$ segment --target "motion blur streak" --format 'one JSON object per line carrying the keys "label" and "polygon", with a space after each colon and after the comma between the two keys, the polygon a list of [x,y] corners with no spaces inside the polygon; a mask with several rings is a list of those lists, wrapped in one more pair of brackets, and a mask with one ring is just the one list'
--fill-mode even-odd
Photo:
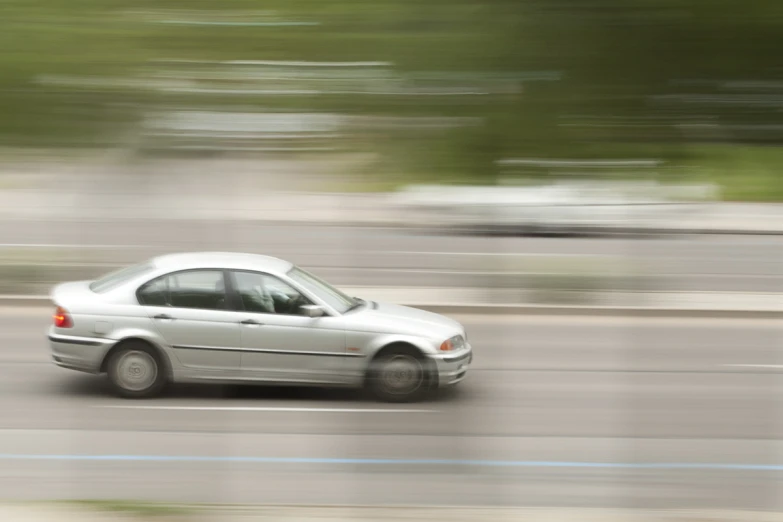
{"label": "motion blur streak", "polygon": [[764,471],[783,471],[783,465],[715,464],[708,463],[700,464],[678,463],[618,463],[572,462],[518,461],[445,460],[433,459],[348,459],[326,458],[284,458],[262,457],[219,457],[144,455],[0,455],[0,460],[60,460],[83,461],[196,462],[223,462],[273,464],[332,464],[385,465],[435,465],[485,467],[558,468],[654,469]]}
{"label": "motion blur streak", "polygon": [[[783,67],[783,3],[779,0],[371,0],[3,0],[0,14],[0,500],[113,499],[215,504],[525,506],[783,511],[783,321]],[[370,402],[362,392],[292,387],[171,386],[158,401],[119,401],[99,378],[54,367],[45,333],[51,322],[50,291],[58,282],[88,280],[158,255],[187,251],[238,251],[282,257],[363,299],[395,302],[460,317],[473,350],[472,368],[457,388],[405,407]]]}

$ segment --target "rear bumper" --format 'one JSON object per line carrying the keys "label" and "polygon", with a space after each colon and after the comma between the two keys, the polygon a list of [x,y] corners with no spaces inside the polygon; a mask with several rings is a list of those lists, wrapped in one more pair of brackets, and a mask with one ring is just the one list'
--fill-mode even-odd
{"label": "rear bumper", "polygon": [[113,340],[101,338],[82,337],[63,335],[50,330],[48,334],[48,338],[53,361],[57,365],[64,368],[95,374],[99,373],[102,362],[114,342]]}
{"label": "rear bumper", "polygon": [[432,357],[437,367],[438,379],[438,383],[439,387],[447,387],[457,384],[465,378],[468,370],[472,362],[473,355],[471,346],[467,345],[466,349],[454,354],[439,354]]}

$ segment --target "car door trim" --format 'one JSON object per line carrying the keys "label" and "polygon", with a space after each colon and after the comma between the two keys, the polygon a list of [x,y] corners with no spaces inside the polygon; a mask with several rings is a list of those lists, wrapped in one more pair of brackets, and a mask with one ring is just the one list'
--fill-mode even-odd
{"label": "car door trim", "polygon": [[330,352],[308,351],[294,351],[280,350],[266,349],[244,348],[241,350],[244,352],[289,355],[317,356],[324,357],[365,357],[365,355],[360,353],[342,352]]}
{"label": "car door trim", "polygon": [[173,345],[172,348],[176,349],[187,350],[220,351],[250,353],[261,353],[285,355],[320,356],[321,357],[349,357],[353,358],[360,357],[365,357],[365,355],[360,353],[342,352],[337,353],[333,352],[305,351],[293,351],[249,348],[226,348],[206,346],[188,345]]}
{"label": "car door trim", "polygon": [[53,342],[78,345],[91,346],[98,346],[112,341],[104,338],[83,337],[68,336],[53,334],[49,334],[48,339]]}

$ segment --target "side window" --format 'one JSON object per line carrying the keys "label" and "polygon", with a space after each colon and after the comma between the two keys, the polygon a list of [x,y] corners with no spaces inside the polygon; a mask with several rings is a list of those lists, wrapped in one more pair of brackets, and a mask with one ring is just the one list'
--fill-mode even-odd
{"label": "side window", "polygon": [[140,304],[147,306],[168,306],[167,278],[164,276],[153,280],[144,284],[137,292],[137,297]]}
{"label": "side window", "polygon": [[236,271],[232,273],[235,288],[241,299],[245,311],[260,313],[291,315],[300,315],[300,306],[313,304],[295,289],[286,283],[273,276],[255,272]]}
{"label": "side window", "polygon": [[227,299],[223,273],[219,270],[195,270],[168,274],[167,278],[170,303],[172,307],[217,310],[227,310]]}

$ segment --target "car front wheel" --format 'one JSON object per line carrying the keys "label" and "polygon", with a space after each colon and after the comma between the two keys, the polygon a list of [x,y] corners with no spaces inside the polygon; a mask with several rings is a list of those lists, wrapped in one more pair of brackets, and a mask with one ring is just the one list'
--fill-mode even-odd
{"label": "car front wheel", "polygon": [[114,392],[121,397],[130,398],[146,398],[154,396],[161,392],[166,383],[165,369],[158,354],[151,346],[141,342],[130,342],[123,345],[110,355],[107,366],[109,380]]}
{"label": "car front wheel", "polygon": [[377,399],[386,402],[415,402],[424,398],[427,394],[430,377],[427,361],[414,349],[402,346],[393,348],[378,356],[372,363],[368,382],[370,390]]}

